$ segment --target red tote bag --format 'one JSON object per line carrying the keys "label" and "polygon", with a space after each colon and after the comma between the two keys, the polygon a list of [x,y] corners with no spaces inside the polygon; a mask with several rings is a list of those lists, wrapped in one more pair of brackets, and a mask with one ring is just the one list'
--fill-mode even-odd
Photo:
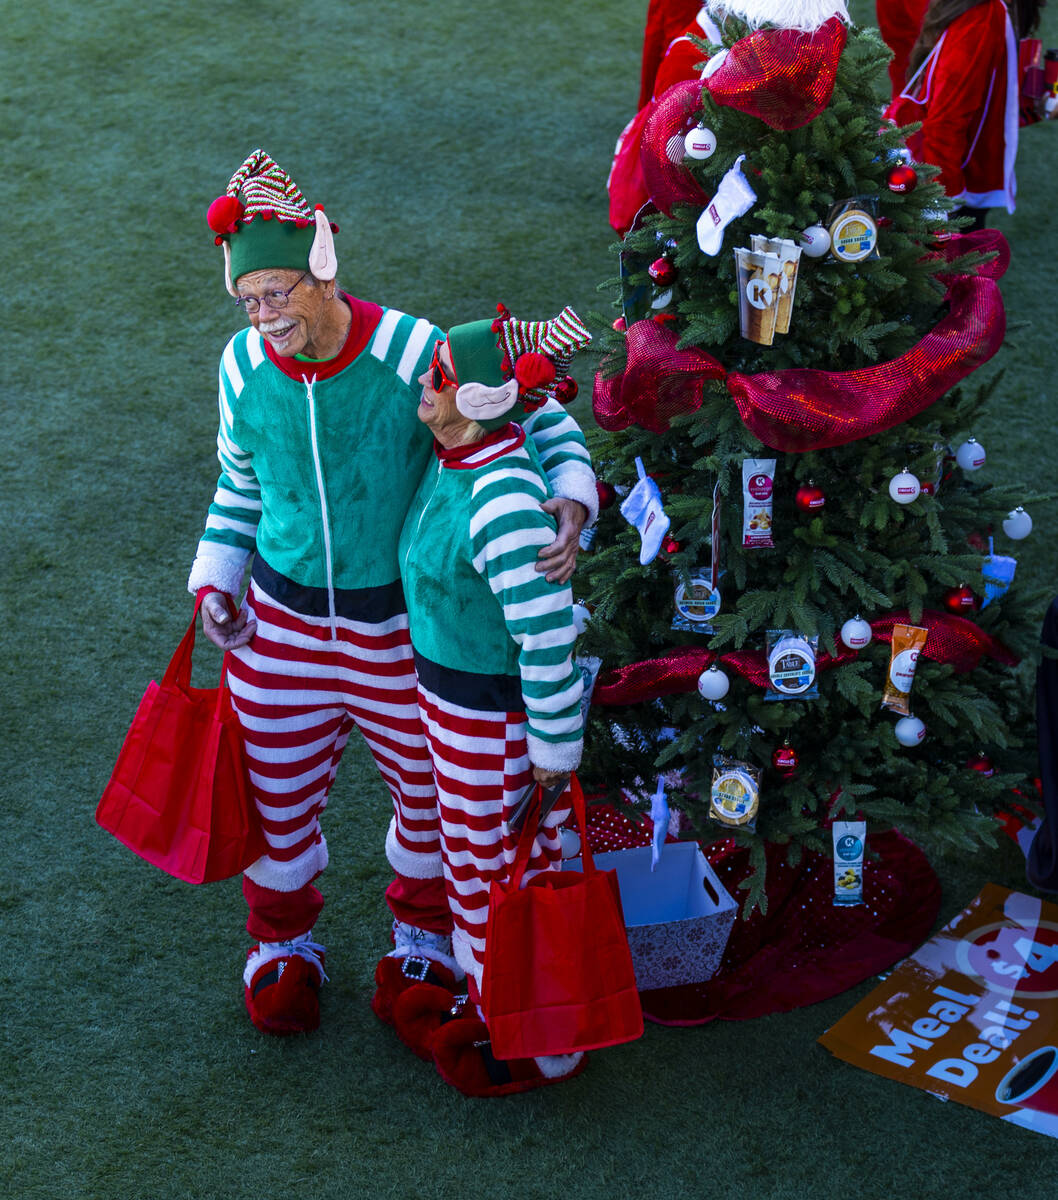
{"label": "red tote bag", "polygon": [[563,1054],[615,1045],[638,1038],[643,1033],[643,1017],[627,938],[615,871],[596,870],[587,841],[583,793],[575,776],[571,780],[572,799],[581,838],[583,872],[555,870],[535,875],[523,888],[522,880],[537,832],[540,790],[522,829],[512,873],[507,883],[493,882],[490,892],[482,991],[482,1003],[495,1057],[504,1059]]}
{"label": "red tote bag", "polygon": [[97,823],[142,858],[179,879],[196,884],[221,880],[236,875],[267,851],[256,810],[250,795],[240,732],[224,682],[214,689],[191,688],[191,660],[199,602],[189,626],[159,684],[152,681],[142,698],[96,812]]}

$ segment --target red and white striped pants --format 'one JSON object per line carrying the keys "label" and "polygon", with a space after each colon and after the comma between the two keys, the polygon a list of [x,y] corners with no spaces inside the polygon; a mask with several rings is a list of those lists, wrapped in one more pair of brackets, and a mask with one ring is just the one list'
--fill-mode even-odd
{"label": "red and white striped pants", "polygon": [[[436,795],[430,761],[416,703],[416,679],[405,613],[374,625],[338,617],[332,630],[331,619],[299,614],[278,603],[252,581],[246,603],[258,622],[253,641],[229,655],[228,681],[243,734],[252,790],[269,850],[244,874],[260,889],[281,893],[301,892],[327,865],[328,853],[320,822],[342,753],[354,725],[359,728],[392,795],[394,814],[386,841],[387,857],[397,873],[410,881],[439,879],[442,871]],[[403,911],[400,918],[414,924],[413,913]],[[283,905],[280,897],[271,896],[272,908]]]}
{"label": "red and white striped pants", "polygon": [[[446,892],[453,920],[453,953],[462,968],[480,985],[486,950],[485,940],[490,883],[494,880],[505,881],[515,858],[517,838],[504,834],[503,823],[533,778],[527,751],[525,713],[480,711],[455,704],[426,689],[420,681],[417,700],[433,765],[440,817],[440,836]],[[524,878],[558,867],[561,856],[558,825],[570,815],[568,800],[560,800],[540,828]]]}

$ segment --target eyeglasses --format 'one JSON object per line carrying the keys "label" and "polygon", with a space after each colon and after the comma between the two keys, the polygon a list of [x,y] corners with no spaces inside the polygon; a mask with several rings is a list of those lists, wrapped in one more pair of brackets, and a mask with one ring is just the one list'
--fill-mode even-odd
{"label": "eyeglasses", "polygon": [[446,386],[459,387],[457,380],[448,376],[438,354],[444,342],[438,341],[435,345],[433,356],[430,364],[432,389],[439,394]]}
{"label": "eyeglasses", "polygon": [[310,272],[305,272],[289,289],[271,291],[260,297],[250,295],[238,297],[235,301],[236,306],[249,314],[256,314],[259,310],[262,303],[266,303],[272,310],[280,310],[287,307],[289,296],[304,279],[308,276]]}

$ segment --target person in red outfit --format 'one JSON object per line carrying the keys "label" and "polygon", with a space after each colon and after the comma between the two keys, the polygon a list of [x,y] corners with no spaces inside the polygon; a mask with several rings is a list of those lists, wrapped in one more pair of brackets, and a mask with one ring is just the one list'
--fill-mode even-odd
{"label": "person in red outfit", "polygon": [[876,0],[876,18],[883,41],[894,54],[888,68],[891,85],[892,98],[895,102],[903,90],[906,81],[908,61],[919,34],[923,19],[929,0]]}
{"label": "person in red outfit", "polygon": [[1042,0],[1011,0],[1011,10],[1000,0],[931,0],[909,59],[907,84],[885,114],[901,125],[922,121],[922,129],[907,140],[914,159],[940,167],[939,180],[960,213],[974,217],[974,227],[982,228],[989,208],[1000,205],[1013,213],[1016,195],[1015,161],[1017,151],[1019,115],[1018,38],[1031,32],[1038,22]]}

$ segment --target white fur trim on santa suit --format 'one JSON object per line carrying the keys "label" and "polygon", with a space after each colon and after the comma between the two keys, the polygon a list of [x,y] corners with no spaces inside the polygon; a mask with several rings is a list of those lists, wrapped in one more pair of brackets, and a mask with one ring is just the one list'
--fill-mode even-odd
{"label": "white fur trim on santa suit", "polygon": [[813,32],[819,29],[832,17],[837,16],[844,24],[850,24],[851,20],[844,0],[710,0],[707,7],[722,28],[725,16],[733,16],[743,21],[752,28],[768,27]]}
{"label": "white fur trim on santa suit", "polygon": [[416,879],[435,878],[441,876],[443,872],[442,857],[440,851],[433,853],[411,853],[402,846],[397,837],[396,818],[390,820],[385,843],[385,851],[388,862],[397,874]]}
{"label": "white fur trim on santa suit", "polygon": [[244,874],[259,886],[280,892],[291,892],[296,891],[310,882],[325,869],[329,861],[326,841],[321,832],[318,841],[309,846],[301,855],[291,861],[276,861],[266,854],[245,869]]}
{"label": "white fur trim on santa suit", "polygon": [[193,562],[187,585],[188,591],[195,595],[201,587],[211,586],[232,596],[241,595],[246,565],[250,557],[250,552],[220,543],[206,543],[211,547],[208,553],[200,551]]}
{"label": "white fur trim on santa suit", "polygon": [[576,463],[571,463],[554,470],[549,478],[549,482],[556,497],[573,500],[582,504],[587,510],[586,526],[594,525],[598,518],[599,499],[593,472]]}

